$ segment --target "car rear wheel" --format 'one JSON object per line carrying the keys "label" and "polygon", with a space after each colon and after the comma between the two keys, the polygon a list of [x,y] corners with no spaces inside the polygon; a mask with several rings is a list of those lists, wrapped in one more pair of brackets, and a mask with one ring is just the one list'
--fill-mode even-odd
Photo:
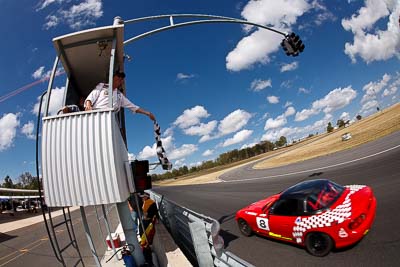
{"label": "car rear wheel", "polygon": [[314,233],[310,233],[306,236],[305,245],[306,245],[306,249],[311,255],[319,257],[323,257],[329,254],[331,250],[333,247],[333,242],[331,238],[327,234],[315,232]]}
{"label": "car rear wheel", "polygon": [[248,223],[245,220],[241,218],[239,219],[238,220],[238,225],[241,232],[244,236],[250,236],[252,234],[252,230]]}

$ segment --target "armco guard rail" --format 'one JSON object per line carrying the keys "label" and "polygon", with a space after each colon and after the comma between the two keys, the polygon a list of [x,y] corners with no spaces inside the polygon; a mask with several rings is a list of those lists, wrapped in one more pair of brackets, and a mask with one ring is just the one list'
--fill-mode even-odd
{"label": "armco guard rail", "polygon": [[252,267],[253,265],[225,250],[224,248],[220,249],[214,247],[214,239],[212,235],[212,227],[220,224],[215,219],[202,215],[184,207],[180,206],[175,203],[152,191],[150,191],[151,198],[156,202],[159,210],[160,218],[162,222],[168,230],[175,242],[184,253],[190,262],[195,266],[215,266],[219,267],[232,266],[241,266]]}

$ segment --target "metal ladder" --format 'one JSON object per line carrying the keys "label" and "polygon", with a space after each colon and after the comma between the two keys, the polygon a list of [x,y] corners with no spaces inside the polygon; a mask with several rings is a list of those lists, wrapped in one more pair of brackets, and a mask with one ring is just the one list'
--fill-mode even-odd
{"label": "metal ladder", "polygon": [[[78,256],[77,262],[73,265],[74,267],[80,264],[85,267],[76,239],[72,222],[71,214],[69,208],[70,207],[62,207],[63,217],[61,221],[55,224],[51,215],[52,210],[51,206],[47,208],[47,213],[44,209],[44,202],[43,195],[41,189],[42,184],[39,177],[39,139],[40,117],[43,98],[46,93],[46,91],[42,93],[40,99],[40,103],[37,122],[36,137],[36,170],[39,188],[38,190],[40,198],[41,207],[45,225],[48,235],[50,243],[57,260],[62,264],[62,266],[66,267],[66,263],[63,254],[68,248],[72,246],[75,250]],[[69,240],[65,246],[61,248],[57,238],[57,233],[56,229],[64,225],[68,233]]]}
{"label": "metal ladder", "polygon": [[[64,207],[60,209],[62,209],[63,215],[62,220],[54,224],[54,219],[51,214],[51,208],[48,208],[47,212],[43,211],[43,215],[46,228],[50,242],[57,260],[65,267],[67,266],[65,260],[63,256],[63,252],[64,252],[70,247],[74,248],[76,252],[78,260],[73,266],[77,266],[81,263],[85,267],[79,248],[74,231],[71,215],[69,207]],[[57,229],[61,228],[64,226],[67,231],[69,239],[68,238],[67,244],[60,248],[60,244],[57,238]]]}

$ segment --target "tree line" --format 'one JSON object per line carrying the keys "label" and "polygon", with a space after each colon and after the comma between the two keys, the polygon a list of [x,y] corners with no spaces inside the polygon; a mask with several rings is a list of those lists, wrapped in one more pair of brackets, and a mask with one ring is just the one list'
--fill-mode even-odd
{"label": "tree line", "polygon": [[240,149],[235,149],[221,154],[214,160],[203,161],[200,165],[196,166],[188,167],[185,165],[179,168],[166,172],[162,174],[152,174],[152,181],[174,178],[185,175],[190,174],[220,166],[221,166],[243,160],[271,151],[275,148],[282,147],[287,144],[287,139],[285,136],[281,136],[275,143],[268,141],[263,141],[251,147]]}
{"label": "tree line", "polygon": [[39,186],[37,177],[33,177],[29,172],[25,172],[20,175],[17,180],[19,182],[14,182],[10,176],[8,175],[3,179],[4,181],[0,186],[0,187],[4,188],[19,189],[26,189],[35,190],[39,189]]}

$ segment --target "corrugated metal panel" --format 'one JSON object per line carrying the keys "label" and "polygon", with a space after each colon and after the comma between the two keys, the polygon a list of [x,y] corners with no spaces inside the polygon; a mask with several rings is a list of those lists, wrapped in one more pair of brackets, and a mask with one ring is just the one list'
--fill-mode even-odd
{"label": "corrugated metal panel", "polygon": [[128,160],[127,151],[116,121],[114,112],[110,110],[74,113],[58,116],[47,117],[43,119],[42,142],[42,170],[45,198],[48,206],[82,206],[115,203],[124,201],[129,197],[128,177],[130,177],[129,169],[125,168],[125,164]]}

